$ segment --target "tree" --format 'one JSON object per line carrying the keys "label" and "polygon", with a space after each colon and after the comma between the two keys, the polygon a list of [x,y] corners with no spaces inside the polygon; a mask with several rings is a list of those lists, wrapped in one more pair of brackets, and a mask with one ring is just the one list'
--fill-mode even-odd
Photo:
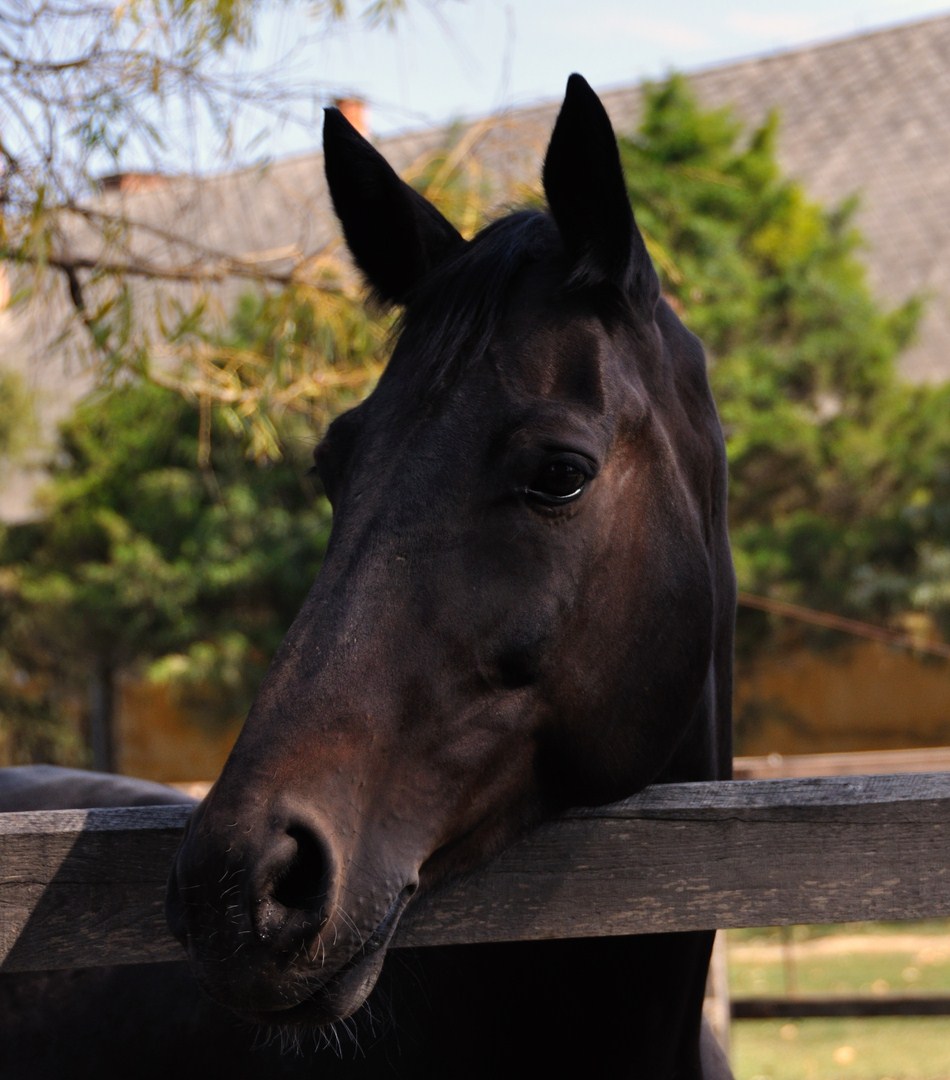
{"label": "tree", "polygon": [[[946,589],[932,579],[950,551],[950,427],[950,388],[912,387],[900,380],[895,361],[913,334],[920,309],[919,299],[886,311],[872,295],[859,259],[860,237],[853,225],[854,201],[826,210],[809,200],[800,185],[782,174],[774,152],[779,119],[773,116],[746,138],[729,110],[701,110],[683,78],[647,88],[640,131],[620,141],[629,190],[668,295],[710,351],[715,393],[728,438],[731,525],[740,585],[745,590],[876,621],[896,619],[919,603],[947,617]],[[761,645],[761,616],[752,616],[754,641]]]}
{"label": "tree", "polygon": [[[124,386],[85,402],[62,428],[59,453],[48,495],[49,515],[42,521],[8,530],[0,551],[0,700],[14,753],[27,758],[38,743],[47,756],[75,755],[75,745],[58,745],[53,735],[64,711],[88,694],[93,764],[104,769],[112,766],[111,736],[115,678],[120,671],[136,670],[189,687],[214,687],[219,706],[230,718],[247,705],[252,689],[295,612],[319,562],[328,532],[329,510],[306,478],[306,459],[313,440],[288,423],[279,429],[281,459],[260,465],[247,459],[245,440],[212,414],[210,451],[197,467],[205,417],[180,395],[147,383]],[[17,696],[14,678],[31,691]]]}
{"label": "tree", "polygon": [[[393,318],[378,310],[368,320],[360,282],[337,260],[336,244],[309,262],[307,278],[293,278],[280,287],[256,294],[267,299],[256,301],[247,293],[233,318],[237,336],[224,341],[213,323],[203,319],[201,310],[181,318],[169,334],[181,355],[178,369],[149,367],[147,377],[188,396],[197,396],[205,409],[216,408],[235,430],[244,430],[252,456],[271,457],[280,451],[274,438],[274,418],[298,412],[320,426],[344,408],[359,402],[373,386],[383,364]],[[478,155],[471,152],[492,126],[488,122],[451,130],[431,151],[426,151],[405,170],[404,178],[452,219],[465,237],[473,235],[483,223],[490,196],[497,194],[487,182]]]}
{"label": "tree", "polygon": [[0,463],[15,458],[25,447],[35,432],[35,419],[32,399],[21,377],[15,373],[0,371]]}
{"label": "tree", "polygon": [[[42,258],[42,243],[28,227],[40,214],[58,208],[74,208],[95,189],[95,174],[128,166],[130,158],[140,169],[167,159],[168,144],[174,143],[180,161],[196,160],[200,143],[213,139],[210,160],[219,165],[241,159],[249,150],[240,140],[246,112],[303,123],[302,107],[332,95],[332,88],[311,78],[307,88],[293,86],[285,79],[286,57],[267,69],[249,68],[256,20],[267,6],[260,0],[135,0],[121,5],[73,0],[0,0],[0,107],[4,116],[0,155],[7,231],[4,258]],[[318,0],[305,6],[312,34],[300,36],[309,42],[341,21],[392,22],[407,7],[407,0],[365,0],[357,5],[341,0]],[[33,241],[19,245],[15,241],[30,235]],[[439,0],[416,0],[431,5]]]}
{"label": "tree", "polygon": [[[255,25],[266,6],[261,0],[133,0],[124,4],[37,0],[0,0],[0,263],[10,267],[15,301],[25,306],[31,299],[42,313],[31,336],[33,353],[44,347],[79,354],[104,383],[121,371],[159,378],[187,390],[185,369],[196,374],[194,345],[222,331],[218,310],[229,311],[240,283],[254,282],[259,288],[321,291],[333,305],[343,271],[330,252],[301,251],[275,267],[270,256],[227,253],[169,219],[159,226],[138,219],[127,198],[104,195],[98,178],[132,169],[154,174],[169,166],[193,172],[264,159],[249,147],[263,130],[286,123],[312,123],[313,104],[333,99],[333,88],[309,76],[305,85],[292,82],[286,58],[265,71],[249,68]],[[407,8],[407,0],[320,0],[299,5],[310,21],[311,40],[345,19],[391,23]],[[252,405],[257,391],[251,379],[259,364],[244,365],[244,400],[236,404],[227,377],[203,378],[200,390],[254,425],[263,412]],[[440,0],[415,0],[432,7]]]}

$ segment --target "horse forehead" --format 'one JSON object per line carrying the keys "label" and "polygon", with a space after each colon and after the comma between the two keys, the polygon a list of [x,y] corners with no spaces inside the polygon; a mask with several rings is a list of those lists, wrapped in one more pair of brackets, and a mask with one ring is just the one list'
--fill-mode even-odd
{"label": "horse forehead", "polygon": [[[490,444],[539,404],[551,423],[558,414],[569,421],[574,413],[580,421],[642,411],[644,392],[630,329],[619,320],[611,326],[584,300],[565,291],[563,269],[554,264],[538,263],[523,268],[511,281],[511,291],[489,334],[470,350],[464,344],[450,362],[426,355],[426,336],[419,325],[397,348],[394,360],[366,407],[368,440],[381,454],[433,453],[444,460],[463,450]],[[452,374],[445,381],[438,376],[443,370]],[[434,345],[443,344],[436,334]]]}
{"label": "horse forehead", "polygon": [[611,342],[591,318],[558,319],[548,322],[516,321],[509,332],[497,336],[490,351],[492,369],[501,386],[513,394],[600,409],[604,406],[605,380],[608,376],[608,361],[612,352]]}
{"label": "horse forehead", "polygon": [[631,388],[642,389],[638,371],[636,334],[624,318],[606,316],[588,296],[565,289],[563,272],[557,265],[539,264],[527,268],[516,282],[506,310],[493,337],[491,351],[499,378],[510,386],[547,399],[604,410],[616,403],[617,395],[625,396]]}

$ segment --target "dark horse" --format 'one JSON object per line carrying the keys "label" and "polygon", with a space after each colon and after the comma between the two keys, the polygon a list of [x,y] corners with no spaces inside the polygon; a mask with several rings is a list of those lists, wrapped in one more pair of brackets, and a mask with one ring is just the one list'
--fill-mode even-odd
{"label": "dark horse", "polygon": [[369,399],[334,422],[316,452],[317,468],[334,507],[334,528],[324,567],[273,662],[221,777],[191,820],[169,884],[168,914],[202,986],[218,1002],[264,1025],[323,1029],[357,1013],[358,1047],[345,1075],[472,1078],[524,1075],[668,1078],[723,1076],[728,1070],[701,1035],[701,1006],[712,936],[706,933],[392,951],[386,952],[403,911],[450,875],[463,874],[565,806],[607,803],[655,783],[727,777],[734,583],[726,533],[723,443],[700,345],[666,303],[629,203],[608,115],[586,81],[573,75],[547,151],[543,176],[549,211],[514,212],[467,242],[435,208],[408,187],[336,110],[326,114],[325,157],[329,186],[350,250],[379,300],[404,307],[401,331],[388,367]]}

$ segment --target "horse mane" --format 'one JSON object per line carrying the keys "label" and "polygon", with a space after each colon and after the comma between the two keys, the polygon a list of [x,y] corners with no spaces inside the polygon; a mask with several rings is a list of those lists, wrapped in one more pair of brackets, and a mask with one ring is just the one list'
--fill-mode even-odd
{"label": "horse mane", "polygon": [[556,225],[547,213],[537,210],[520,210],[495,221],[478,233],[458,254],[433,269],[415,290],[394,330],[399,342],[389,366],[395,375],[421,381],[421,388],[428,398],[447,388],[466,365],[480,361],[507,309],[514,279],[526,265],[551,258],[563,250]]}

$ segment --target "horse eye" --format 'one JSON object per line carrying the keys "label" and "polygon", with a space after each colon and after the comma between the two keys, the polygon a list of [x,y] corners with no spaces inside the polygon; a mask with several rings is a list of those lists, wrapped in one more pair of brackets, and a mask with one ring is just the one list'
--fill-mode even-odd
{"label": "horse eye", "polygon": [[524,492],[528,498],[548,506],[559,505],[573,501],[581,495],[587,482],[591,477],[590,465],[582,464],[575,456],[560,456],[548,460],[537,470]]}

